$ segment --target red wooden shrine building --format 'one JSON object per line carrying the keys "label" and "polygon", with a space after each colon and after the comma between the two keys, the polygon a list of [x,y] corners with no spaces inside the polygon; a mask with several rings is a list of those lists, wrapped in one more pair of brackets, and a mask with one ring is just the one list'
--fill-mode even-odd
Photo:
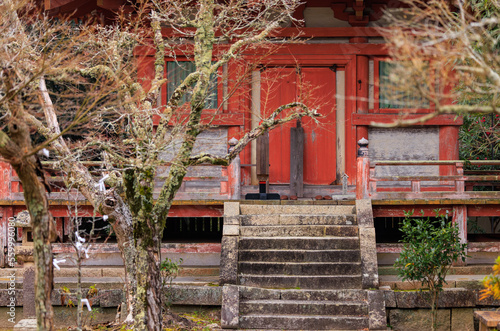
{"label": "red wooden shrine building", "polygon": [[[203,133],[199,140],[199,150],[221,154],[226,151],[232,138],[258,125],[260,118],[278,106],[294,100],[315,103],[323,117],[319,125],[307,119],[302,121],[303,142],[298,149],[295,141],[296,123],[289,123],[270,132],[268,144],[255,142],[240,154],[240,160],[229,167],[205,165],[193,167],[177,195],[166,231],[164,251],[181,255],[191,251],[214,256],[219,252],[224,201],[243,199],[246,193],[257,192],[259,164],[268,163],[269,191],[285,196],[295,195],[312,202],[326,197],[347,202],[358,197],[372,198],[378,240],[379,263],[391,263],[392,258],[384,259],[384,255],[398,251],[397,245],[387,244],[398,230],[393,218],[402,217],[405,210],[422,210],[429,216],[436,207],[450,212],[460,225],[463,240],[467,240],[467,217],[500,216],[500,200],[497,192],[470,193],[464,188],[479,180],[497,180],[495,176],[486,178],[468,177],[463,173],[463,164],[451,161],[458,160],[458,134],[462,119],[453,115],[441,115],[423,124],[402,128],[387,129],[374,127],[371,123],[391,123],[409,110],[413,116],[434,111],[430,105],[416,109],[409,103],[392,104],[389,97],[392,92],[385,82],[391,69],[383,36],[377,27],[386,24],[381,20],[383,7],[401,5],[395,0],[307,0],[294,15],[304,21],[303,27],[281,28],[279,34],[283,37],[299,35],[303,42],[285,45],[264,59],[259,67],[252,71],[247,89],[223,102],[231,83],[239,72],[237,65],[228,65],[216,80],[210,113],[218,127]],[[5,263],[4,255],[8,219],[25,209],[20,181],[7,164],[1,164],[0,180],[0,267]],[[104,23],[113,17],[115,11],[126,4],[126,0],[44,0],[45,9],[52,15],[73,13],[77,16],[95,15]],[[68,238],[68,199],[63,193],[50,193],[52,212],[57,221],[60,238]],[[500,250],[500,243],[478,244],[469,246],[470,263],[492,262]],[[119,250],[111,244],[94,245],[95,261],[88,263],[119,264]],[[165,58],[166,71],[173,84],[183,76],[178,72],[190,70],[188,61],[179,57],[175,60]],[[137,54],[144,57],[138,70],[145,80],[153,75],[154,55],[138,50]],[[361,137],[369,140],[369,157],[357,157]],[[53,245],[56,253],[70,250],[64,242]],[[292,157],[303,154],[303,167],[298,170]],[[92,216],[91,207],[82,202],[82,216]],[[162,89],[162,104],[169,98],[169,85]],[[204,260],[208,264],[217,264],[217,257]],[[474,260],[475,252],[484,254]],[[170,33],[168,29],[163,29],[165,36]]]}

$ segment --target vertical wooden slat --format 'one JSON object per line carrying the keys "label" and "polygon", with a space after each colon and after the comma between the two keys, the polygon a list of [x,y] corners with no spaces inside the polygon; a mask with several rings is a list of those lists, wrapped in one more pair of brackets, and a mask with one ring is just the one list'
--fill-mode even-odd
{"label": "vertical wooden slat", "polygon": [[269,133],[267,133],[257,138],[257,176],[259,180],[267,180],[269,176]]}
{"label": "vertical wooden slat", "polygon": [[8,221],[5,217],[4,209],[0,209],[0,267],[5,267],[5,249],[7,242],[7,227]]}
{"label": "vertical wooden slat", "polygon": [[304,164],[303,160],[304,156],[304,130],[301,126],[299,121],[297,121],[297,128],[290,128],[290,146],[292,146],[291,150],[290,159],[290,195],[292,196],[303,197],[303,168]]}

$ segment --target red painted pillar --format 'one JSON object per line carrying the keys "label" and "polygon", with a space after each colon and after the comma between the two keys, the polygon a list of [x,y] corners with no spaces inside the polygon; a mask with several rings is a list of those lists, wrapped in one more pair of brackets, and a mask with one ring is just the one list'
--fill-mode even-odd
{"label": "red painted pillar", "polygon": [[8,199],[10,198],[11,190],[11,177],[12,169],[10,164],[4,162],[0,162],[0,200],[4,199]]}
{"label": "red painted pillar", "polygon": [[[459,138],[459,126],[441,126],[439,130],[439,156],[440,160],[459,160],[458,136]],[[440,166],[440,175],[455,175],[455,171],[453,166]]]}
{"label": "red painted pillar", "polygon": [[358,142],[360,146],[357,156],[357,162],[356,185],[356,199],[370,199],[369,185],[370,167],[368,155],[368,147],[367,149],[368,141],[366,140],[362,140]]}
{"label": "red painted pillar", "polygon": [[[227,174],[228,180],[227,184],[228,198],[237,200],[241,199],[241,163],[240,156],[237,156],[227,168]],[[239,135],[239,128],[235,127],[228,130],[228,136],[230,139],[228,142],[230,149],[235,146],[238,141],[235,137]]]}
{"label": "red painted pillar", "polygon": [[[369,105],[368,101],[369,95],[369,60],[368,56],[362,55],[357,55],[356,58],[356,80],[355,84],[356,106],[356,112],[360,114],[367,114]],[[368,126],[356,126],[356,142],[362,138],[368,139]],[[350,43],[367,43],[369,39],[362,37],[356,37],[354,38],[350,38]]]}

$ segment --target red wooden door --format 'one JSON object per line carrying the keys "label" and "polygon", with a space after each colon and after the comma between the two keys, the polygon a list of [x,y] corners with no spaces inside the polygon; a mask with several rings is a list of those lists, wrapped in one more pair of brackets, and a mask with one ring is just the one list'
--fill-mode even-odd
{"label": "red wooden door", "polygon": [[[317,109],[323,116],[318,124],[309,118],[304,118],[302,124],[305,133],[304,152],[304,184],[327,185],[333,184],[336,178],[335,89],[335,74],[331,69],[323,67],[306,67],[299,70],[295,68],[269,68],[262,72],[261,79],[261,107],[263,116],[267,116],[281,105],[294,101],[302,101],[311,108]],[[270,183],[277,184],[289,183],[290,175],[290,128],[295,126],[295,122],[290,122],[270,132],[269,139],[270,168],[269,169]],[[281,117],[287,116],[285,112]]]}

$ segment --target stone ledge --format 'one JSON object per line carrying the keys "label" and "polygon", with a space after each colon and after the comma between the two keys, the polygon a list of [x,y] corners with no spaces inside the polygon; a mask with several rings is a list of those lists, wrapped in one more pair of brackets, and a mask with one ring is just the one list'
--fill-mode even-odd
{"label": "stone ledge", "polygon": [[[169,297],[174,305],[201,305],[220,306],[222,301],[222,294],[220,286],[192,286],[172,285]],[[124,299],[124,295],[123,290],[117,289],[105,290],[107,289],[99,289],[97,295],[91,299],[93,306],[106,307],[117,307]],[[52,301],[54,306],[62,306],[62,297],[67,296],[59,289],[54,289],[51,296]],[[0,307],[6,307],[10,300],[10,295],[6,289],[0,289]],[[15,296],[17,308],[23,305],[23,289],[16,289]],[[88,289],[82,289],[83,293],[83,297],[85,297]]]}
{"label": "stone ledge", "polygon": [[[490,298],[483,300],[479,300],[479,290],[463,288],[445,288],[443,292],[440,294],[439,303],[439,308],[463,308],[486,307],[500,307],[500,300],[494,300]],[[429,305],[421,294],[426,292],[412,291],[395,291],[383,288],[385,303],[387,308],[415,309],[418,308],[429,308]]]}

